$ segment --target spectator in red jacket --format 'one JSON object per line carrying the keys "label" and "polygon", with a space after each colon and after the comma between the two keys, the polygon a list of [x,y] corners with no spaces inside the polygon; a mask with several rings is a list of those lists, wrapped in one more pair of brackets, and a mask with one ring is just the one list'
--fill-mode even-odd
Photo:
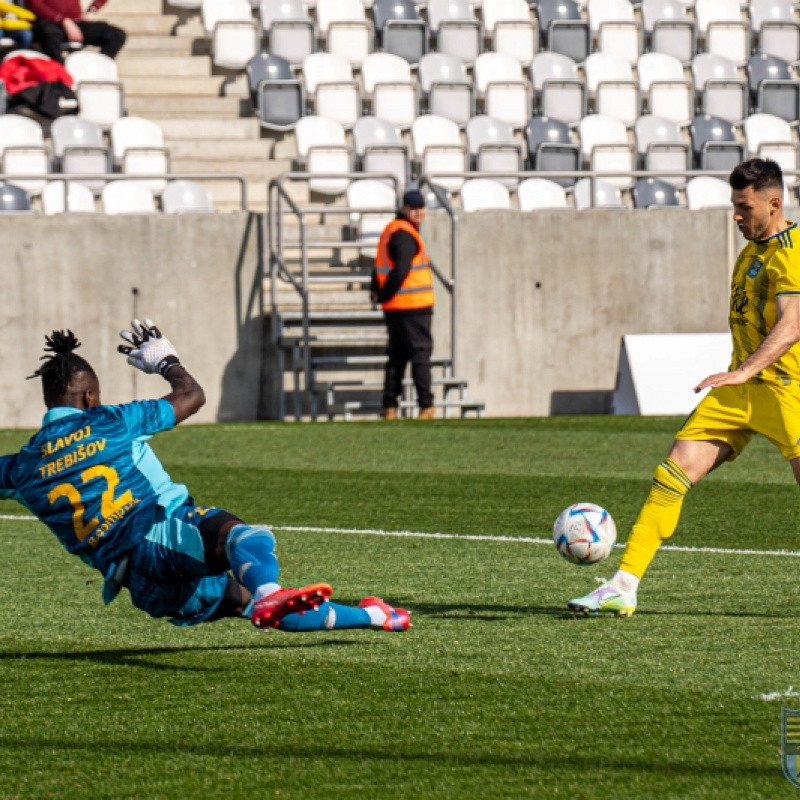
{"label": "spectator in red jacket", "polygon": [[78,0],[27,0],[27,7],[38,17],[33,27],[34,42],[38,42],[44,54],[61,62],[63,49],[71,42],[99,47],[102,54],[114,58],[125,43],[126,35],[122,29],[94,18],[94,13],[106,4],[107,0],[94,0],[85,14]]}

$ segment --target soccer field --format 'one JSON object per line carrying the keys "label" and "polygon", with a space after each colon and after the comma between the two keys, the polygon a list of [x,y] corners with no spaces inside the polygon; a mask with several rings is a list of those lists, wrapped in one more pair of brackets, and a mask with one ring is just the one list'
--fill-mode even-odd
{"label": "soccer field", "polygon": [[[66,554],[45,528],[14,503],[1,504],[0,668],[0,798],[334,798],[388,800],[395,798],[776,798],[797,796],[781,771],[780,706],[800,707],[800,669],[795,648],[800,638],[800,499],[788,465],[762,440],[690,492],[677,534],[657,557],[639,593],[639,610],[631,619],[574,617],[565,611],[567,599],[593,589],[595,576],[611,576],[622,553],[588,569],[564,562],[549,541],[552,522],[564,506],[580,500],[602,504],[615,516],[623,541],[648,489],[653,468],[665,455],[679,419],[581,418],[299,425],[269,423],[186,427],[156,438],[153,445],[174,479],[187,484],[198,503],[218,505],[275,529],[285,584],[330,581],[341,603],[374,593],[413,611],[414,628],[404,635],[361,631],[307,634],[261,633],[244,621],[228,620],[184,631],[133,610],[125,593],[108,608],[100,603],[100,576]],[[19,431],[0,432],[0,452],[11,452],[28,437]]]}

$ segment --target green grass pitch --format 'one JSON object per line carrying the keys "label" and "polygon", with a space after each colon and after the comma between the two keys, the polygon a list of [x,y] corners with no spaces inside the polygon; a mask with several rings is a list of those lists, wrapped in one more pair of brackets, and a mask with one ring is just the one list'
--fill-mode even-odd
{"label": "green grass pitch", "polygon": [[[776,798],[797,796],[780,769],[780,706],[800,707],[800,697],[768,702],[762,695],[800,687],[800,557],[662,550],[642,586],[639,611],[632,619],[574,618],[565,612],[565,601],[594,587],[594,576],[613,574],[620,551],[603,564],[585,569],[568,564],[549,545],[461,538],[422,538],[280,529],[306,527],[547,538],[558,511],[574,501],[593,501],[612,511],[624,540],[679,420],[608,417],[306,425],[252,424],[185,427],[153,441],[174,479],[188,484],[197,502],[227,507],[249,521],[276,525],[285,583],[329,580],[344,603],[375,592],[414,611],[414,629],[402,635],[365,631],[297,635],[259,632],[235,619],[184,631],[134,611],[125,594],[108,608],[101,605],[99,576],[65,553],[39,522],[0,518],[0,798],[319,798],[383,800],[398,798]],[[800,506],[789,468],[765,442],[756,440],[737,462],[726,466],[689,493],[675,546],[800,551]],[[0,452],[11,452],[26,439],[24,432],[0,432]],[[11,502],[0,513],[26,513]]]}

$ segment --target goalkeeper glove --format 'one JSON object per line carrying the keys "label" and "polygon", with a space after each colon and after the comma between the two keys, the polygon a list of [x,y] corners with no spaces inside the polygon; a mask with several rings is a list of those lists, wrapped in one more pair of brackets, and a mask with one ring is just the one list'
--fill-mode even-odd
{"label": "goalkeeper glove", "polygon": [[131,321],[132,331],[126,330],[120,331],[120,335],[128,344],[118,346],[118,352],[128,356],[127,360],[130,365],[146,373],[151,374],[157,373],[164,377],[172,366],[181,366],[177,353],[170,341],[164,337],[154,323],[149,319],[145,319],[143,323],[135,319]]}

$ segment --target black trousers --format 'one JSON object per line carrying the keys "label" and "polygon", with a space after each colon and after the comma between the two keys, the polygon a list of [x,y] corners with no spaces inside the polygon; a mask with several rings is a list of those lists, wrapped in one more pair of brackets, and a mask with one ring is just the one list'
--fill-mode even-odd
{"label": "black trousers", "polygon": [[[126,34],[122,29],[101,21],[81,21],[76,22],[84,37],[84,44],[99,47],[102,54],[114,58],[122,48],[126,40]],[[63,63],[62,52],[68,40],[61,24],[48,20],[37,20],[33,25],[33,34],[34,42],[38,42],[44,54]]]}
{"label": "black trousers", "polygon": [[392,311],[384,312],[388,333],[387,361],[383,399],[383,408],[397,408],[402,389],[402,382],[407,364],[411,361],[412,377],[416,388],[419,406],[424,409],[433,405],[430,362],[433,346],[431,331],[433,308],[416,311]]}

